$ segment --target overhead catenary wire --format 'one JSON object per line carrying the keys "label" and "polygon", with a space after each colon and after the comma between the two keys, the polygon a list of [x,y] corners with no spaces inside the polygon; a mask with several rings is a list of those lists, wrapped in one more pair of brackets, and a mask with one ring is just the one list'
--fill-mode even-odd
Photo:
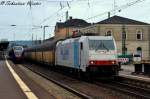
{"label": "overhead catenary wire", "polygon": [[[114,12],[114,16],[116,12],[121,12],[122,10],[134,5],[143,1],[146,1],[144,0],[136,0],[128,3],[124,5],[122,5],[119,7],[116,6],[116,0],[114,1],[115,5],[114,3],[114,9],[107,11],[104,12],[96,15],[95,16],[91,16],[91,17],[84,19],[86,20],[90,20],[97,17],[101,17],[100,16],[108,14],[109,11],[111,14]],[[62,7],[52,14],[43,20],[40,24],[41,24],[45,22],[52,18],[53,16],[58,15],[58,13],[62,10],[67,7],[70,8],[71,7],[69,4],[69,7],[67,2],[67,6],[63,6],[62,4]],[[91,5],[89,1],[90,0],[84,0],[88,2],[87,4],[90,8],[91,6]],[[72,0],[70,3],[74,1],[80,1],[78,0]],[[39,0],[41,1],[43,0]],[[47,1],[48,3],[48,0]]]}
{"label": "overhead catenary wire", "polygon": [[[138,3],[139,3],[146,0],[136,0],[134,1],[133,1],[124,5],[123,5],[119,7],[114,8],[117,10],[115,11],[122,11],[122,10],[127,8]],[[62,10],[67,7],[69,8],[70,6],[71,8],[70,4],[69,5],[68,7],[68,4],[65,6],[61,9],[62,8],[59,9],[48,17],[43,20],[40,24],[39,26],[43,23],[52,18],[52,16],[55,16],[53,15],[57,14]],[[94,16],[92,16],[84,20],[89,20],[94,18],[99,17],[103,15],[108,14],[108,12],[113,12],[114,10],[115,9],[108,11],[98,14]],[[87,5],[91,5],[89,7],[93,6],[89,3],[89,0],[88,1]],[[32,10],[32,6],[30,4],[30,10]],[[41,1],[46,1],[46,2],[49,0],[39,0]],[[80,1],[78,0],[72,0],[73,3],[73,1]],[[30,21],[32,22],[35,20],[33,19]],[[68,3],[72,3],[71,2],[68,2]],[[18,24],[17,27],[18,29]],[[33,25],[33,23],[31,24]],[[21,27],[20,25],[19,27]],[[31,26],[33,27],[35,26]],[[32,0],[30,0],[30,1],[31,1]],[[87,0],[85,0],[85,1],[86,1]],[[92,1],[93,0],[91,0],[91,1]],[[22,25],[22,27],[23,27],[23,26]],[[37,1],[38,1],[38,0],[37,0]]]}
{"label": "overhead catenary wire", "polygon": [[141,2],[145,1],[147,0],[137,0],[133,1],[124,5],[123,5],[119,7],[113,7],[115,8],[109,11],[106,11],[102,13],[96,15],[88,18],[84,20],[89,20],[97,17],[101,17],[100,16],[108,14],[108,12],[113,13],[111,12],[118,11],[120,12],[122,10],[134,5]]}
{"label": "overhead catenary wire", "polygon": [[[71,0],[69,1],[62,1],[65,2],[66,2],[67,5],[65,7],[62,3],[62,2],[59,2],[60,8],[61,9],[59,9],[55,12],[53,13],[49,16],[42,20],[44,21],[40,22],[40,25],[45,22],[49,20],[50,18],[51,20],[53,16],[56,15],[58,16],[59,14],[58,13],[67,7],[70,9],[71,9],[71,4],[70,6],[71,3],[76,1],[77,2],[81,0]],[[45,0],[36,0],[39,1],[54,2],[58,2],[59,1],[51,0],[53,1]],[[84,0],[87,1],[87,4],[90,9],[90,1],[88,0]]]}
{"label": "overhead catenary wire", "polygon": [[[116,0],[114,0],[114,9],[110,10],[110,11],[106,11],[97,15],[90,17],[84,20],[89,20],[95,18],[100,17],[100,16],[108,14],[108,12],[110,12],[110,13],[115,15],[115,13],[122,11],[122,10],[132,6],[143,1],[146,1],[144,0],[135,0],[131,2],[125,4],[118,7],[117,5],[116,7]],[[60,1],[60,9],[59,9],[48,17],[43,20],[40,24],[40,25],[45,22],[52,18],[52,16],[55,16],[55,14],[58,15],[58,13],[62,10],[67,7],[70,9],[71,6],[70,5],[69,6],[67,2],[67,6],[63,6]],[[90,9],[92,6],[89,1],[90,0],[87,0],[87,5]]]}
{"label": "overhead catenary wire", "polygon": [[55,15],[59,15],[57,14],[62,10],[67,7],[70,9],[71,8],[70,3],[76,0],[72,0],[69,2],[65,2],[68,4],[66,6],[62,5],[61,1],[60,3],[59,1],[60,5],[61,8],[57,10],[57,11],[53,13],[42,21],[41,23],[40,21],[40,25],[50,19]]}

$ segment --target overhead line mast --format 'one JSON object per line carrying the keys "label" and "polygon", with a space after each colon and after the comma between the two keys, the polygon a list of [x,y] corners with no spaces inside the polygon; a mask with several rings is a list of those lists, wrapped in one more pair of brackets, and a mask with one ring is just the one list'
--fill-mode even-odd
{"label": "overhead line mast", "polygon": [[114,0],[114,15],[116,15],[116,11],[117,5],[116,4],[116,0]]}
{"label": "overhead line mast", "polygon": [[[55,12],[43,20],[40,24],[44,23],[45,22],[50,19],[50,18],[56,14],[57,16],[58,12],[59,12],[65,8],[68,7],[70,10],[71,7],[68,1],[66,2],[67,6],[63,6],[61,2],[60,3],[60,9],[59,9]],[[74,0],[69,1],[72,2],[76,0]]]}

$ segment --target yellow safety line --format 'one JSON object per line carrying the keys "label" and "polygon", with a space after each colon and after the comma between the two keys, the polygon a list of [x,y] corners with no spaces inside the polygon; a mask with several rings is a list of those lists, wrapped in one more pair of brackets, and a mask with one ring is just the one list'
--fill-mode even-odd
{"label": "yellow safety line", "polygon": [[38,98],[30,89],[23,81],[13,69],[10,65],[6,59],[5,63],[6,62],[8,68],[12,74],[14,78],[17,82],[24,93],[28,98],[29,99],[38,99]]}

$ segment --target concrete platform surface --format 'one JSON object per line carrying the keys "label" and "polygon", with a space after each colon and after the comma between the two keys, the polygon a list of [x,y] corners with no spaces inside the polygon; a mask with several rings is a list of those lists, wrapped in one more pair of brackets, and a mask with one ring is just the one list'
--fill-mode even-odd
{"label": "concrete platform surface", "polygon": [[[23,72],[16,68],[18,68],[18,67],[14,65],[9,63],[8,60],[6,63],[6,60],[0,60],[0,99],[56,99],[51,94],[44,89],[31,79],[27,76],[24,74],[23,73]],[[11,73],[13,72],[17,73],[15,74]],[[18,74],[18,79],[17,77]]]}
{"label": "concrete platform surface", "polygon": [[136,70],[134,70],[134,65],[122,65],[121,67],[121,71],[119,73],[120,76],[127,77],[133,79],[142,80],[143,81],[150,82],[150,76],[142,74],[134,74],[132,73]]}
{"label": "concrete platform surface", "polygon": [[0,98],[3,99],[27,99],[27,98],[26,96],[18,85],[8,69],[5,63],[5,61],[0,61]]}

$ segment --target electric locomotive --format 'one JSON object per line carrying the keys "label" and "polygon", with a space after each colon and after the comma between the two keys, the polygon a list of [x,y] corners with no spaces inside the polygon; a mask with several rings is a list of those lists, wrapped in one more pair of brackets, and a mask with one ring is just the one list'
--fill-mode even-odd
{"label": "electric locomotive", "polygon": [[118,74],[118,70],[117,53],[116,45],[115,41],[112,36],[82,36],[80,37],[67,39],[63,41],[59,41],[56,46],[55,55],[55,65],[70,68],[75,69],[80,72],[87,73],[93,76],[108,76],[110,77]]}

